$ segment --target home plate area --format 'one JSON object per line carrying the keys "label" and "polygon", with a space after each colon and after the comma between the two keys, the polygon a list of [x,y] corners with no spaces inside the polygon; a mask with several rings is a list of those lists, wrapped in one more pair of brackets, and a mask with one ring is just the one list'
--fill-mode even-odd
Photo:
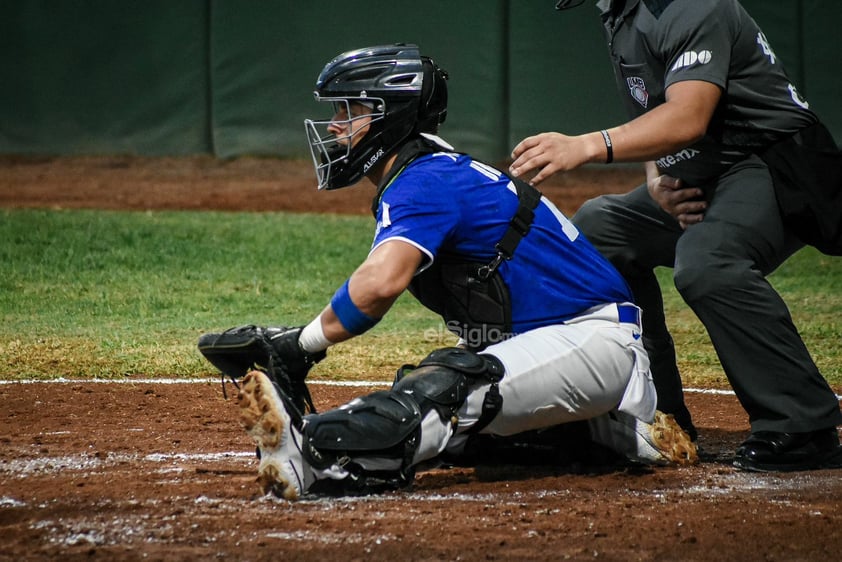
{"label": "home plate area", "polygon": [[[731,392],[688,392],[687,400],[700,431],[703,462],[692,467],[626,468],[510,464],[469,468],[441,468],[420,473],[410,490],[370,496],[345,498],[309,498],[293,503],[262,494],[255,480],[257,464],[252,441],[239,425],[235,400],[224,398],[218,381],[135,381],[10,382],[0,385],[2,433],[0,455],[0,560],[148,559],[157,560],[213,559],[374,560],[825,560],[836,559],[842,543],[842,480],[838,471],[768,474],[739,472],[730,465],[731,454],[748,433],[747,418]],[[337,385],[315,381],[310,388],[319,409],[331,408],[379,387]]]}

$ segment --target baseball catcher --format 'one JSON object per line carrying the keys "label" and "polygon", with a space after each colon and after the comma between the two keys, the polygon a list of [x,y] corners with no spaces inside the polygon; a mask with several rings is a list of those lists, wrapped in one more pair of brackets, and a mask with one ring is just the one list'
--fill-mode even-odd
{"label": "baseball catcher", "polygon": [[[320,190],[352,186],[364,177],[375,187],[372,209],[377,223],[371,251],[315,319],[297,329],[246,326],[200,338],[199,350],[224,373],[241,382],[238,400],[242,423],[259,448],[258,480],[264,491],[293,501],[306,493],[355,494],[406,487],[417,471],[446,456],[457,457],[496,438],[524,435],[574,423],[585,429],[588,439],[634,461],[650,464],[691,463],[697,459],[695,446],[672,418],[656,411],[656,397],[641,336],[640,312],[625,281],[554,205],[531,186],[454,149],[436,134],[447,113],[447,73],[414,45],[398,44],[369,47],[341,54],[327,64],[316,81],[315,99],[330,109],[325,119],[304,122]],[[331,346],[361,335],[374,327],[406,289],[438,315],[459,339],[457,346],[434,350],[417,364],[399,368],[392,388],[362,396],[336,409],[316,414],[305,383],[306,374]]]}

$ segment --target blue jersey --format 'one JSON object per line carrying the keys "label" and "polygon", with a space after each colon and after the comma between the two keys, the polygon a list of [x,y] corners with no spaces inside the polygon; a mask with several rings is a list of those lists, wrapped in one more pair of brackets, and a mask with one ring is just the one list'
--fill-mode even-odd
{"label": "blue jersey", "polygon": [[[377,226],[372,249],[389,240],[401,240],[418,248],[426,257],[418,273],[430,266],[438,255],[457,255],[473,261],[490,262],[497,254],[495,247],[506,231],[519,203],[515,187],[509,178],[498,170],[462,154],[447,152],[438,152],[416,158],[382,190],[376,212]],[[562,323],[599,304],[633,301],[631,292],[621,275],[578,231],[572,223],[546,198],[541,198],[530,230],[517,247],[513,258],[500,264],[499,271],[510,292],[513,333],[520,333],[543,326]]]}

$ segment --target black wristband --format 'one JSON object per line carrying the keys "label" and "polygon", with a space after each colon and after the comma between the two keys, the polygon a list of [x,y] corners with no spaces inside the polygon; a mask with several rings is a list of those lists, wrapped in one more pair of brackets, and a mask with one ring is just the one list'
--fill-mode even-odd
{"label": "black wristband", "polygon": [[613,162],[613,145],[610,137],[608,131],[604,129],[600,131],[603,137],[606,147],[607,151],[606,164],[609,164]]}

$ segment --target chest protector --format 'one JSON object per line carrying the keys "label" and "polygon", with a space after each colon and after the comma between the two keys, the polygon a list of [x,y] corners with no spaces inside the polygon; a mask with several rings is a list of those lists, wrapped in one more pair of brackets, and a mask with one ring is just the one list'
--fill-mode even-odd
{"label": "chest protector", "polygon": [[[431,266],[415,277],[408,289],[424,306],[443,317],[449,330],[461,338],[468,349],[478,351],[494,343],[504,340],[512,335],[512,313],[509,289],[497,270],[499,265],[505,260],[511,260],[520,241],[528,232],[534,219],[534,210],[541,201],[541,193],[527,183],[517,179],[512,179],[518,195],[519,205],[503,237],[495,246],[498,254],[489,261],[482,261],[451,253],[440,253]],[[440,151],[441,147],[423,138],[418,138],[408,142],[399,150],[391,173],[384,179],[372,204],[372,212],[376,215],[381,194],[392,180],[411,162],[420,156]]]}
{"label": "chest protector", "polygon": [[512,336],[512,309],[509,289],[498,270],[500,263],[513,258],[515,250],[521,239],[528,233],[534,218],[534,210],[540,201],[541,193],[521,180],[514,180],[520,204],[504,236],[496,245],[497,255],[489,262],[478,261],[454,254],[440,253],[431,266],[414,278],[409,287],[410,292],[426,307],[442,316],[448,329],[459,337],[467,348],[476,351]]}
{"label": "chest protector", "polygon": [[439,255],[431,267],[415,277],[409,287],[410,292],[427,308],[443,317],[448,329],[462,340],[468,349],[479,350],[504,339],[511,334],[511,302],[509,290],[498,271],[489,264],[465,260],[455,256],[443,256]]}

